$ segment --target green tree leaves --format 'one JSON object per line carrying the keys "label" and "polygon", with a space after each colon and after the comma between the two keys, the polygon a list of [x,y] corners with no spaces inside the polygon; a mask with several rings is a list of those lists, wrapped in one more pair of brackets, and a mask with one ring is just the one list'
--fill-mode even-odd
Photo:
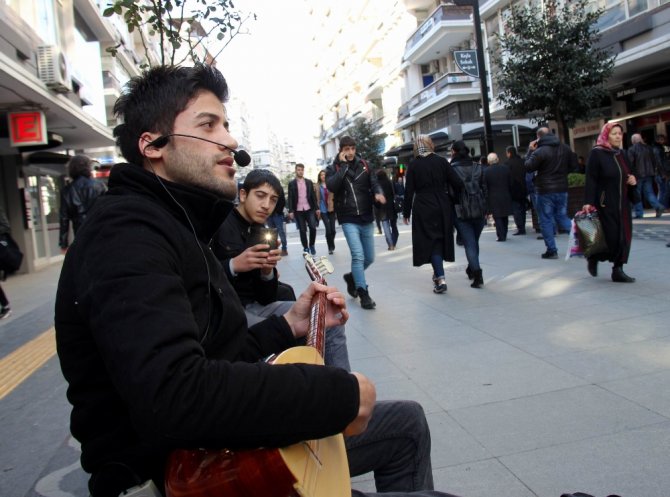
{"label": "green tree leaves", "polygon": [[383,158],[382,159],[383,149],[383,140],[388,135],[377,133],[379,127],[375,127],[372,122],[360,117],[355,120],[353,127],[350,130],[350,136],[356,141],[356,152],[360,154],[369,164],[372,169],[382,166]]}
{"label": "green tree leaves", "polygon": [[546,0],[543,6],[535,3],[525,7],[513,6],[505,22],[505,31],[497,36],[499,46],[492,58],[497,67],[495,78],[499,86],[498,99],[511,114],[532,116],[535,121],[557,120],[563,139],[567,138],[567,131],[577,120],[590,118],[600,106],[607,93],[603,85],[612,73],[615,58],[596,46],[599,39],[596,24],[602,10],[589,10],[589,0],[577,0],[561,2],[554,0]]}

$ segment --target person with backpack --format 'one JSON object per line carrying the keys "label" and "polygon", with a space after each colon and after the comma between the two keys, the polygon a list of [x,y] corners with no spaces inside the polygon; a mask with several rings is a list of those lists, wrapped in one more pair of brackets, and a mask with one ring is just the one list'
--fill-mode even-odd
{"label": "person with backpack", "polygon": [[351,136],[344,136],[340,141],[338,154],[326,171],[326,184],[329,190],[334,196],[335,211],[351,253],[351,272],[344,274],[348,294],[355,298],[359,297],[362,309],[374,309],[376,304],[369,294],[364,272],[374,261],[374,227],[373,200],[384,205],[386,200],[376,175],[371,171],[366,161],[356,154],[356,142]]}
{"label": "person with backpack", "polygon": [[427,263],[431,263],[433,270],[433,293],[440,294],[447,291],[443,261],[453,262],[455,258],[453,231],[453,205],[448,193],[449,186],[459,190],[464,186],[445,158],[434,153],[434,145],[429,135],[419,135],[414,142],[414,158],[407,169],[403,213],[403,221],[406,226],[412,213],[412,222],[413,266],[418,267]]}
{"label": "person with backpack", "polygon": [[485,184],[483,180],[483,169],[482,165],[473,161],[469,154],[469,150],[464,141],[458,140],[453,143],[451,151],[452,155],[451,166],[464,185],[460,192],[454,192],[455,199],[455,225],[458,233],[461,237],[468,262],[466,273],[469,279],[473,280],[471,288],[480,288],[483,284],[483,273],[479,260],[479,239],[486,222],[485,216],[487,207],[486,202],[487,193]]}

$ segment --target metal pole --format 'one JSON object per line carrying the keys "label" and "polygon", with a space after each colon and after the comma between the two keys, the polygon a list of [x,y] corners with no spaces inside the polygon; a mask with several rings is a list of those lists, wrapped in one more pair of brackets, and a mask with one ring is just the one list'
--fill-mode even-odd
{"label": "metal pole", "polygon": [[481,30],[481,23],[478,0],[473,0],[472,2],[474,17],[476,41],[477,47],[476,46],[478,63],[481,69],[481,76],[480,80],[482,99],[483,113],[485,134],[485,138],[487,149],[487,154],[493,152],[493,137],[490,114],[488,93],[487,74],[484,58],[482,37]]}
{"label": "metal pole", "polygon": [[487,79],[487,72],[485,66],[481,28],[481,21],[480,17],[479,4],[478,0],[454,0],[455,5],[472,6],[473,10],[474,24],[476,40],[476,49],[477,59],[480,70],[480,86],[481,90],[486,149],[486,154],[493,152],[493,135],[490,116]]}

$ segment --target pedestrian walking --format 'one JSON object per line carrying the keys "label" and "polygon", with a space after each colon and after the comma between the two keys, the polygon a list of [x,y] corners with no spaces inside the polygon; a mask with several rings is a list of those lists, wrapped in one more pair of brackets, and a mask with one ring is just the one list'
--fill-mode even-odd
{"label": "pedestrian walking", "polygon": [[489,164],[484,173],[484,181],[486,185],[488,210],[493,215],[498,242],[505,242],[507,238],[509,217],[512,212],[511,178],[508,166],[505,164],[501,164],[496,153],[488,153],[487,160]]}
{"label": "pedestrian walking", "polygon": [[322,169],[319,173],[316,187],[317,203],[319,207],[318,214],[324,225],[325,231],[325,235],[328,248],[329,254],[333,254],[335,247],[336,223],[336,215],[334,209],[334,195],[329,192],[326,183],[326,171]]}
{"label": "pedestrian walking", "polygon": [[418,267],[430,263],[433,270],[432,276],[433,292],[437,294],[445,293],[447,289],[443,261],[453,262],[455,258],[453,230],[454,230],[454,210],[452,200],[448,193],[449,188],[460,190],[463,184],[446,159],[434,153],[434,143],[428,135],[419,135],[414,142],[414,158],[407,169],[403,213],[403,224],[409,224],[411,215],[412,236],[413,266]]}
{"label": "pedestrian walking", "polygon": [[329,191],[334,194],[334,207],[351,253],[351,272],[344,275],[348,293],[355,298],[359,297],[362,309],[374,309],[376,304],[370,296],[364,272],[374,261],[374,227],[373,200],[383,204],[387,202],[375,175],[371,172],[366,161],[356,154],[356,141],[348,135],[340,140],[339,153],[331,165],[327,167],[326,180]]}

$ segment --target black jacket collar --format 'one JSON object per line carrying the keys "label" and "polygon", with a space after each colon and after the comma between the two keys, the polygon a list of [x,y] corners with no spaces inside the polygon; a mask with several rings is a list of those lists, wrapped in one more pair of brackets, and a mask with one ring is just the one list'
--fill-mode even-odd
{"label": "black jacket collar", "polygon": [[108,186],[110,195],[125,192],[133,192],[151,197],[169,211],[175,217],[188,226],[190,220],[199,239],[208,242],[233,208],[233,203],[212,192],[194,186],[175,183],[158,177],[153,173],[135,165],[129,164],[117,164],[111,169]]}

